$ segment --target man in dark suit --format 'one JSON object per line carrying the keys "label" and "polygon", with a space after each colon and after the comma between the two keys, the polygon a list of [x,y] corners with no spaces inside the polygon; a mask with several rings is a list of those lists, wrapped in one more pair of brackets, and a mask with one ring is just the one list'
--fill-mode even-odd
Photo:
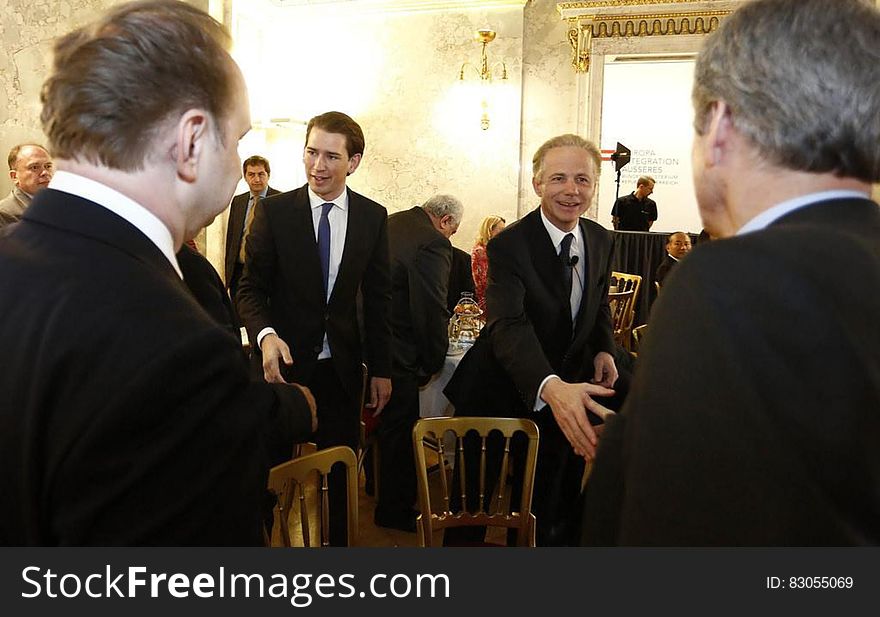
{"label": "man in dark suit", "polygon": [[461,298],[461,294],[467,292],[473,295],[475,292],[475,283],[473,277],[471,255],[467,252],[452,246],[452,260],[447,297],[447,308],[451,314],[458,302]]}
{"label": "man in dark suit", "polygon": [[379,420],[377,435],[380,455],[379,484],[381,488],[375,512],[375,524],[415,532],[416,475],[412,443],[412,430],[419,417],[419,387],[442,369],[448,345],[447,287],[451,264],[451,245],[449,239],[457,230],[463,214],[463,206],[454,196],[437,194],[422,205],[390,215],[388,227],[392,280],[392,329],[393,333],[392,372],[393,394]]}
{"label": "man in dark suit", "polygon": [[[585,498],[585,541],[602,544],[783,546],[880,544],[880,331],[876,326],[880,307],[880,208],[867,197],[880,176],[880,93],[876,81],[880,12],[868,2],[845,0],[834,3],[834,24],[847,35],[846,46],[825,35],[828,2],[821,0],[756,0],[735,11],[708,40],[696,63],[693,98],[695,107],[694,182],[704,228],[715,238],[678,265],[652,313],[651,332],[640,354],[638,374],[624,409],[607,427]],[[806,54],[802,41],[813,41]]]}
{"label": "man in dark suit", "polygon": [[689,235],[684,232],[675,232],[668,237],[666,247],[666,255],[663,261],[657,269],[655,273],[655,280],[658,284],[662,285],[672,269],[683,257],[689,253],[692,247],[691,241]]}
{"label": "man in dark suit", "polygon": [[[319,428],[314,440],[319,448],[341,445],[358,448],[360,428],[360,405],[363,394],[362,363],[366,363],[370,376],[368,406],[380,413],[391,394],[391,293],[387,231],[387,212],[383,206],[347,188],[345,179],[358,168],[364,149],[364,135],[358,123],[341,112],[328,112],[309,120],[303,157],[308,184],[293,191],[267,198],[258,208],[246,247],[245,269],[237,298],[238,310],[261,362],[266,382],[283,383],[292,380],[309,385],[318,403]],[[345,544],[345,478],[342,472],[331,474],[330,498],[339,504],[331,521],[330,540],[333,545]],[[357,306],[359,293],[363,308],[363,331],[359,324]]]}
{"label": "man in dark suit", "polygon": [[580,216],[592,202],[602,156],[594,144],[570,133],[550,139],[538,149],[533,160],[533,187],[541,201],[541,206],[504,230],[488,243],[489,279],[486,293],[489,321],[472,349],[466,354],[445,391],[459,415],[520,416],[534,419],[540,425],[541,437],[534,499],[539,545],[566,544],[572,542],[574,505],[578,498],[585,460],[593,457],[597,434],[586,412],[597,407],[591,395],[608,396],[619,375],[613,359],[614,346],[608,302],[612,241],[610,234],[599,225]]}
{"label": "man in dark suit", "polygon": [[237,195],[232,199],[227,226],[225,254],[225,283],[231,298],[235,299],[243,270],[244,258],[244,244],[249,231],[248,224],[252,222],[255,213],[254,206],[267,197],[281,192],[269,186],[271,167],[267,158],[254,154],[242,163],[242,175],[249,188],[247,192]]}
{"label": "man in dark suit", "polygon": [[[314,417],[305,388],[250,383],[238,341],[203,311],[185,286],[174,251],[224,209],[234,188],[238,165],[237,141],[251,126],[243,77],[228,52],[229,34],[207,14],[183,2],[161,1],[115,6],[99,20],[58,40],[52,73],[42,89],[42,121],[59,169],[48,188],[39,193],[19,224],[0,240],[0,348],[9,360],[0,376],[0,488],[7,502],[0,515],[0,545],[225,545],[261,543],[262,506],[269,466],[274,462],[268,435],[291,442],[313,429]],[[117,111],[95,126],[92,119],[105,105]],[[186,100],[179,92],[186,81]],[[130,118],[140,119],[133,131]]]}

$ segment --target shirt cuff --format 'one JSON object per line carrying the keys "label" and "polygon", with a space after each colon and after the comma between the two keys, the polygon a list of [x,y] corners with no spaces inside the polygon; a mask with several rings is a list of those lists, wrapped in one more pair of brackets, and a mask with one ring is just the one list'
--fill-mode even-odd
{"label": "shirt cuff", "polygon": [[266,327],[259,332],[257,336],[257,346],[260,350],[262,341],[267,335],[272,334],[277,334],[273,327]]}
{"label": "shirt cuff", "polygon": [[549,403],[542,399],[541,394],[546,384],[550,379],[555,378],[559,378],[556,374],[551,374],[543,379],[538,389],[538,392],[533,410],[534,411],[538,411]]}

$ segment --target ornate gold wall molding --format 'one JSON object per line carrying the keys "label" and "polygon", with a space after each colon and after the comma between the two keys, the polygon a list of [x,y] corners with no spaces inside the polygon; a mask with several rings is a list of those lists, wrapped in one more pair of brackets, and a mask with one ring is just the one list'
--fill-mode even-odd
{"label": "ornate gold wall molding", "polygon": [[[564,10],[570,10],[593,9],[607,7],[642,6],[643,5],[654,5],[658,4],[658,0],[584,0],[575,2],[563,2],[557,3],[557,9],[561,12]],[[663,0],[662,4],[684,4],[698,2],[703,0]]]}
{"label": "ornate gold wall molding", "polygon": [[578,2],[564,2],[556,4],[561,17],[569,22],[567,37],[572,50],[572,66],[578,72],[589,71],[591,48],[595,39],[619,37],[692,36],[703,36],[717,29],[723,18],[730,14],[744,0],[587,0]]}

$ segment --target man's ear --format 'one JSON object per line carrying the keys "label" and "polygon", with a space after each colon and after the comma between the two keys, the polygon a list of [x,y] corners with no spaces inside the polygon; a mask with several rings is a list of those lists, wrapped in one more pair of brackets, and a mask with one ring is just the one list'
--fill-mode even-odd
{"label": "man's ear", "polygon": [[706,144],[709,149],[707,153],[708,157],[706,161],[709,166],[719,165],[724,162],[730,146],[734,130],[730,107],[723,101],[716,101],[711,111],[708,123]]}
{"label": "man's ear", "polygon": [[175,161],[178,177],[189,183],[195,182],[198,176],[200,161],[206,150],[205,142],[209,137],[209,116],[206,111],[198,109],[192,109],[185,112],[177,123],[174,149]]}
{"label": "man's ear", "polygon": [[11,169],[10,171],[9,169],[9,176],[14,185],[15,184],[17,179],[17,172],[15,169]]}
{"label": "man's ear", "polygon": [[539,178],[533,175],[532,181],[532,185],[535,192],[539,197],[543,197],[542,191],[543,193],[541,182]]}
{"label": "man's ear", "polygon": [[349,165],[347,175],[351,175],[357,169],[362,158],[362,154],[356,154],[349,158]]}

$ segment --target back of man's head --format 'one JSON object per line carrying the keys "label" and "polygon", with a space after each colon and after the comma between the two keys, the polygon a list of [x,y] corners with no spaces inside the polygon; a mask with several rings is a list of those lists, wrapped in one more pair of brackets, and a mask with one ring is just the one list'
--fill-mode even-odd
{"label": "back of man's head", "polygon": [[791,170],[826,173],[872,182],[880,180],[880,93],[877,80],[880,52],[880,11],[866,0],[755,0],[735,11],[708,39],[697,61],[693,92],[696,132],[703,135],[712,105],[721,99],[729,107],[734,127],[754,144],[757,151],[771,163]]}
{"label": "back of man's head", "polygon": [[52,152],[60,159],[76,159],[125,171],[141,170],[154,145],[153,140],[162,125],[186,109],[200,108],[208,111],[218,123],[229,113],[242,83],[228,50],[232,41],[226,30],[206,13],[186,3],[173,0],[148,0],[120,5],[110,9],[103,17],[60,38],[55,45],[52,72],[42,88],[42,123]]}
{"label": "back of man's head", "polygon": [[438,194],[427,200],[421,207],[430,215],[439,219],[449,216],[452,222],[457,225],[461,222],[463,215],[463,205],[455,196],[444,194]]}

